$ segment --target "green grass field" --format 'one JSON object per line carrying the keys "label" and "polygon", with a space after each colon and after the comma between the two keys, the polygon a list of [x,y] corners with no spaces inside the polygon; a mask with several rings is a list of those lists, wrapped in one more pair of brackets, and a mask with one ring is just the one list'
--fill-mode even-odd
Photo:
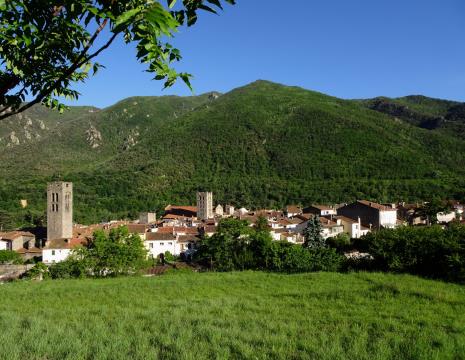
{"label": "green grass field", "polygon": [[360,273],[348,274],[319,273],[296,275],[286,275],[247,272],[241,273],[170,274],[151,278],[124,278],[100,280],[74,280],[33,283],[20,282],[0,285],[0,359],[8,359],[241,359],[460,359],[465,358],[465,287],[426,280],[411,276]]}

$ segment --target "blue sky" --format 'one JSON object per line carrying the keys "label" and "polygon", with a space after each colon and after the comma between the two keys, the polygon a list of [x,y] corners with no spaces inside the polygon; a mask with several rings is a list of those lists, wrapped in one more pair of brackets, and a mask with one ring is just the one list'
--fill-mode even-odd
{"label": "blue sky", "polygon": [[[177,68],[194,74],[193,86],[196,94],[214,90],[225,92],[259,79],[264,79],[290,85],[295,85],[344,98],[366,98],[382,95],[394,97],[415,94],[465,101],[465,1],[460,0],[263,0],[237,0],[237,6],[227,6],[220,16],[204,13],[194,27],[181,29],[173,42],[182,52],[184,59]],[[83,94],[78,101],[69,104],[108,106],[126,97],[138,95],[189,95],[190,91],[181,83],[168,90],[162,90],[162,83],[151,80],[151,75],[144,72],[144,66],[136,61],[134,48],[118,41],[99,58],[106,68],[77,89]]]}

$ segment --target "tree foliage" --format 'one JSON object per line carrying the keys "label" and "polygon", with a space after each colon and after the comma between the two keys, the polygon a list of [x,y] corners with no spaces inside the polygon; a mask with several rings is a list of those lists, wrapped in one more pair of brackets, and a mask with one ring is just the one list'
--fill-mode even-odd
{"label": "tree foliage", "polygon": [[444,230],[440,226],[424,227],[402,227],[395,229],[386,229],[366,235],[364,239],[368,246],[369,253],[373,255],[380,269],[395,272],[404,272],[429,277],[455,281],[465,281],[465,226],[459,225],[454,225]]}
{"label": "tree foliage", "polygon": [[0,250],[0,264],[22,264],[23,262],[22,258],[21,257],[17,252],[10,250]]}
{"label": "tree foliage", "polygon": [[144,266],[147,255],[147,252],[140,237],[136,234],[130,234],[127,227],[123,226],[115,229],[112,229],[108,235],[101,231],[96,231],[90,244],[87,250],[82,254],[83,260],[87,261],[92,267],[92,272],[97,276],[113,276],[134,273]]}
{"label": "tree foliage", "polygon": [[322,228],[321,223],[319,217],[315,215],[311,217],[308,221],[307,226],[304,231],[304,247],[311,249],[319,249],[327,247],[326,242],[322,235]]}
{"label": "tree foliage", "polygon": [[[136,56],[139,61],[147,65],[147,71],[154,74],[155,80],[163,80],[165,87],[172,86],[179,77],[190,87],[190,74],[176,71],[172,65],[181,59],[180,51],[172,46],[166,39],[172,37],[179,27],[185,24],[190,27],[196,23],[198,10],[202,10],[216,13],[216,9],[221,9],[224,1],[234,5],[234,0],[185,0],[181,1],[167,0],[166,6],[155,0],[131,0],[127,1],[109,0],[40,0],[0,0],[0,119],[7,117],[25,110],[35,104],[40,103],[61,111],[65,108],[58,98],[62,97],[77,99],[80,93],[72,89],[72,85],[78,82],[83,82],[91,75],[95,74],[102,65],[94,60],[121,35],[126,43],[135,43],[137,51]],[[27,94],[34,99],[28,103],[24,104]]]}
{"label": "tree foliage", "polygon": [[438,222],[437,216],[439,212],[440,213],[445,212],[451,210],[447,203],[436,197],[425,203],[418,211],[417,214],[427,221],[427,224],[437,224]]}
{"label": "tree foliage", "polygon": [[50,266],[50,274],[52,278],[80,278],[89,276],[100,277],[127,275],[135,274],[146,265],[147,252],[140,237],[136,234],[130,234],[126,225],[113,229],[107,234],[101,230],[95,232],[92,240],[87,247],[79,247],[73,250],[72,254],[64,261]]}
{"label": "tree foliage", "polygon": [[210,237],[203,240],[199,251],[196,255],[197,259],[214,270],[221,271],[244,270],[250,269],[255,270],[262,270],[291,273],[314,271],[338,271],[341,267],[343,259],[334,249],[321,248],[307,249],[301,246],[283,241],[272,241],[268,228],[262,229],[258,226],[250,227],[246,221],[235,219],[225,219],[220,222],[217,233]]}

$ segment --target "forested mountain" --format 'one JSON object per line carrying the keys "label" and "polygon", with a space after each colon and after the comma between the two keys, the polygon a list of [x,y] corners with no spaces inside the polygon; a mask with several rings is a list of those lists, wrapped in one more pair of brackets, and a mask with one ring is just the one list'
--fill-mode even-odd
{"label": "forested mountain", "polygon": [[449,135],[465,139],[465,104],[457,102],[430,98],[416,95],[393,99],[382,97],[361,101],[364,105],[371,109],[384,113],[403,120],[421,128],[443,132]]}
{"label": "forested mountain", "polygon": [[[214,190],[214,203],[230,202],[237,205],[278,207],[288,203],[341,202],[364,198],[385,202],[390,201],[427,199],[433,196],[460,198],[464,197],[465,141],[447,129],[427,130],[412,117],[400,115],[377,105],[378,99],[359,101],[343,100],[299,88],[284,86],[264,81],[259,81],[225,94],[211,93],[195,97],[137,97],[126,99],[106,109],[76,107],[62,115],[38,108],[0,124],[0,208],[7,212],[4,218],[13,215],[15,221],[30,220],[44,213],[46,182],[56,178],[75,182],[75,221],[91,222],[120,217],[135,216],[139,210],[161,210],[167,203],[194,204],[196,189]],[[463,104],[425,98],[410,97],[385,101],[406,106],[412,112],[445,118],[455,106],[460,108]],[[25,210],[19,207],[19,199],[27,199],[29,204]]]}

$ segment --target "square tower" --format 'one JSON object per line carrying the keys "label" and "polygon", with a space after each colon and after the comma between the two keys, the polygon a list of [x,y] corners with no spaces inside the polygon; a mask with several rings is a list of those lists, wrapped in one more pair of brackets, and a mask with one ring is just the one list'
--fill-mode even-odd
{"label": "square tower", "polygon": [[197,195],[197,218],[200,220],[204,220],[211,219],[214,217],[213,212],[213,196],[212,192],[198,192]]}
{"label": "square tower", "polygon": [[72,238],[73,234],[73,184],[70,182],[53,182],[48,184],[47,189],[47,240],[66,238]]}

